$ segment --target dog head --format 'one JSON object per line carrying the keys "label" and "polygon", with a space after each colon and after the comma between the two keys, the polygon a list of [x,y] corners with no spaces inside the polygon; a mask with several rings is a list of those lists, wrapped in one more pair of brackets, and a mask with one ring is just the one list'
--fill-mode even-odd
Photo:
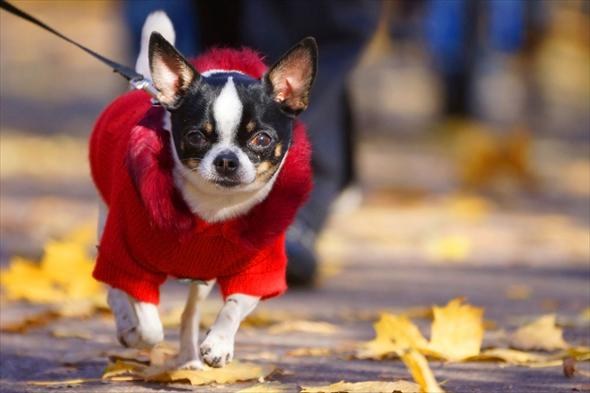
{"label": "dog head", "polygon": [[292,135],[292,123],[295,117],[307,107],[309,94],[316,73],[317,47],[314,38],[304,39],[284,54],[266,73],[260,80],[236,71],[215,71],[199,74],[190,63],[169,43],[158,33],[152,33],[149,45],[149,61],[153,83],[159,92],[158,100],[169,111],[174,148],[180,167],[179,172],[196,191],[211,196],[226,196],[255,193],[272,184],[288,152]]}

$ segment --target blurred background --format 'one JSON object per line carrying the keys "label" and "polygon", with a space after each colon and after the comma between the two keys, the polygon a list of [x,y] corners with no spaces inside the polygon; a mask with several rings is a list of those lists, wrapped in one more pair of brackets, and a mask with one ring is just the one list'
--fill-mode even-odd
{"label": "blurred background", "polygon": [[[319,34],[321,86],[338,85],[338,97],[346,97],[347,112],[338,114],[339,152],[331,152],[323,139],[313,146],[316,158],[345,172],[324,202],[331,205],[327,222],[311,225],[319,255],[320,278],[334,275],[343,266],[365,263],[368,258],[382,265],[384,274],[395,274],[391,266],[410,263],[439,264],[486,264],[550,266],[589,265],[590,254],[590,2],[581,0],[497,1],[368,1],[319,2],[329,25],[346,26],[351,31]],[[14,254],[38,258],[47,239],[60,237],[75,227],[97,219],[96,196],[87,167],[87,140],[98,114],[113,98],[127,89],[123,79],[83,52],[32,25],[0,11],[0,231],[0,262],[5,265]],[[218,2],[166,1],[177,28],[180,50],[192,56],[212,45],[246,43],[269,54],[269,62],[306,34],[282,34],[281,26],[263,10],[264,2]],[[14,4],[103,55],[129,65],[135,64],[138,28],[148,7],[158,7],[158,2],[13,0]],[[332,117],[323,118],[316,110],[305,118],[316,140]],[[335,109],[323,92],[330,89],[316,86],[310,103],[326,112]],[[321,17],[308,2],[295,2],[310,21]],[[274,49],[272,42],[290,43]],[[335,60],[346,58],[345,67]]]}

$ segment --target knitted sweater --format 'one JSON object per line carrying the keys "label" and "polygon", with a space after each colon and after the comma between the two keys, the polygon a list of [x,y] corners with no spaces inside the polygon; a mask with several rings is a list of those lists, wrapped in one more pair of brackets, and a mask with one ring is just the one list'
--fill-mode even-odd
{"label": "knitted sweater", "polygon": [[[102,198],[109,209],[93,275],[97,279],[122,290],[140,301],[159,303],[159,287],[168,276],[205,280],[217,279],[223,296],[240,293],[267,298],[278,295],[286,290],[285,274],[286,256],[284,248],[285,232],[311,188],[310,151],[305,129],[299,122],[294,124],[292,143],[282,168],[269,195],[245,214],[233,219],[217,223],[207,223],[191,212],[174,184],[172,173],[174,162],[171,150],[170,132],[162,128],[163,108],[152,107],[148,96],[144,92],[134,91],[119,97],[103,112],[96,125],[90,140],[90,160],[92,176]],[[240,70],[258,78],[263,74],[264,67],[258,57],[252,58],[253,52],[249,52],[221,49],[193,62],[199,72],[214,69]],[[239,67],[245,55],[249,57],[246,67]]]}

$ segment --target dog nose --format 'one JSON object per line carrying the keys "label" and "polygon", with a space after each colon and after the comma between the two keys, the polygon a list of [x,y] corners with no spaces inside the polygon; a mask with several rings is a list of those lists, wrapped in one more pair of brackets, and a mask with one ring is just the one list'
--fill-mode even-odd
{"label": "dog nose", "polygon": [[222,152],[214,159],[213,164],[217,172],[222,175],[230,175],[234,173],[238,169],[239,163],[238,156],[237,158],[236,154],[230,151]]}

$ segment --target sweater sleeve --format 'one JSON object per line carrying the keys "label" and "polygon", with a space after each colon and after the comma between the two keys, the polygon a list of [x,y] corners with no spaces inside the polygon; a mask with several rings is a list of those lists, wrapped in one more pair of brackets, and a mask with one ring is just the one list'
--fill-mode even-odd
{"label": "sweater sleeve", "polygon": [[287,288],[286,279],[286,266],[287,260],[285,250],[285,236],[281,235],[267,245],[255,254],[252,261],[248,264],[248,268],[236,274],[228,276],[218,277],[218,283],[224,299],[233,294],[237,293],[260,297],[266,299],[277,296],[285,292]]}

